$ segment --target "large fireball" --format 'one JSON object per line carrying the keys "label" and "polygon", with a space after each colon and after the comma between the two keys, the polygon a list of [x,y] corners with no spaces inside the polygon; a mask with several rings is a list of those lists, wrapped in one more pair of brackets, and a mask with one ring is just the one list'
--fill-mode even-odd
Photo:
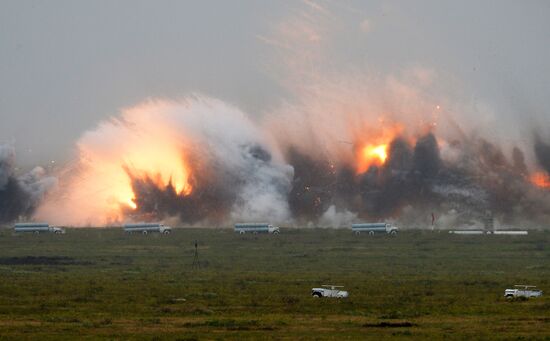
{"label": "large fireball", "polygon": [[116,225],[126,221],[159,220],[170,217],[178,217],[181,222],[193,223],[202,219],[221,220],[230,215],[236,219],[259,219],[270,216],[276,219],[286,219],[288,212],[286,197],[290,184],[291,170],[281,165],[278,155],[267,143],[265,137],[240,110],[217,100],[196,96],[180,102],[164,101],[151,101],[122,111],[120,116],[103,122],[95,129],[83,134],[77,145],[77,159],[58,176],[63,180],[36,214],[39,219],[58,224],[81,226]]}

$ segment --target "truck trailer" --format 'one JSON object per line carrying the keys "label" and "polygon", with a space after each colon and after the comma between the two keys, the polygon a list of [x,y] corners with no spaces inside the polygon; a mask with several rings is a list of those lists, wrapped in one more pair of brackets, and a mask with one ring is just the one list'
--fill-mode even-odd
{"label": "truck trailer", "polygon": [[238,232],[239,234],[252,233],[256,234],[257,233],[261,233],[280,234],[280,228],[267,223],[239,223],[235,225],[235,232]]}
{"label": "truck trailer", "polygon": [[352,224],[352,230],[355,234],[368,233],[369,235],[373,235],[376,233],[384,233],[394,235],[396,235],[398,231],[398,228],[388,223],[360,223],[356,224]]}
{"label": "truck trailer", "polygon": [[14,225],[14,232],[21,233],[25,232],[37,234],[42,233],[47,233],[64,234],[65,230],[59,227],[51,226],[47,223],[18,223]]}
{"label": "truck trailer", "polygon": [[134,224],[124,224],[124,231],[127,233],[141,233],[145,235],[149,233],[157,232],[163,234],[171,234],[171,227],[158,223],[138,223]]}

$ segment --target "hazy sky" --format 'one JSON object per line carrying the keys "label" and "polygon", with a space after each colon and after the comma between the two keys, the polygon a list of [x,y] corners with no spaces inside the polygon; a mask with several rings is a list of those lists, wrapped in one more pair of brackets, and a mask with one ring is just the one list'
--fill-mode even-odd
{"label": "hazy sky", "polygon": [[446,75],[455,91],[468,100],[487,103],[505,120],[522,116],[548,123],[550,101],[550,1],[544,1],[204,1],[138,1],[134,0],[104,1],[48,1],[0,0],[0,142],[15,143],[19,163],[24,165],[45,163],[52,159],[63,160],[70,156],[76,139],[86,130],[92,128],[101,120],[117,113],[119,108],[130,106],[150,97],[180,98],[191,92],[202,92],[237,105],[252,115],[260,115],[289,95],[278,82],[269,65],[277,62],[272,46],[263,39],[273,33],[273,27],[297,11],[317,10],[317,6],[329,12],[344,28],[333,46],[335,65],[354,65],[381,73],[389,73],[415,65],[430,68]]}

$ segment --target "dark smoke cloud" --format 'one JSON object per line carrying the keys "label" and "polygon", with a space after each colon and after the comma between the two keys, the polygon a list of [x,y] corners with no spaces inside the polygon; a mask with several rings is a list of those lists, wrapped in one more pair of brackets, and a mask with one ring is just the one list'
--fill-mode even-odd
{"label": "dark smoke cloud", "polygon": [[413,146],[401,138],[394,139],[389,146],[387,160],[383,166],[372,166],[363,174],[355,174],[351,165],[335,170],[329,160],[320,158],[315,159],[292,148],[287,154],[288,161],[296,170],[289,198],[289,206],[295,218],[304,222],[317,222],[330,207],[334,206],[336,210],[352,212],[355,219],[370,220],[394,219],[413,227],[427,227],[432,212],[439,217],[453,216],[449,223],[459,225],[479,225],[489,216],[493,216],[503,223],[516,224],[527,220],[536,223],[542,223],[550,213],[550,202],[547,194],[533,186],[526,178],[526,168],[522,151],[516,147],[512,150],[512,160],[508,161],[500,148],[481,138],[454,142],[452,146],[461,156],[455,161],[444,161],[434,134],[430,133],[419,138]]}
{"label": "dark smoke cloud", "polygon": [[[241,194],[246,191],[246,187],[255,181],[255,176],[261,173],[262,168],[270,169],[274,166],[271,163],[272,157],[269,151],[257,144],[240,146],[243,166],[237,170],[232,169],[219,160],[205,158],[205,151],[190,153],[190,162],[194,170],[189,181],[193,189],[190,194],[177,193],[172,184],[161,186],[150,177],[143,177],[133,174],[132,170],[128,168],[126,170],[131,179],[137,208],[132,214],[135,220],[154,220],[166,217],[177,217],[185,224],[193,224],[199,222],[206,222],[210,224],[223,224],[235,209],[246,205]],[[270,177],[271,182],[265,190],[279,192],[285,197],[289,187],[280,179]],[[262,188],[255,187],[255,192],[262,191]],[[256,175],[251,174],[259,171]]]}
{"label": "dark smoke cloud", "polygon": [[[418,136],[414,144],[406,131],[389,142],[386,161],[381,165],[373,165],[359,174],[357,154],[373,134],[361,132],[350,140],[357,143],[351,148],[332,148],[329,138],[317,144],[308,140],[270,139],[269,133],[248,120],[244,113],[219,101],[199,97],[182,103],[153,103],[126,111],[121,121],[105,122],[78,143],[83,151],[79,164],[82,171],[65,172],[76,175],[73,181],[67,181],[67,190],[49,196],[37,214],[42,219],[55,222],[62,217],[63,224],[84,225],[117,224],[126,221],[156,221],[174,218],[176,224],[199,226],[225,226],[242,221],[266,221],[293,226],[346,226],[357,221],[393,221],[405,227],[428,227],[433,213],[442,227],[478,226],[491,216],[500,224],[540,226],[550,220],[550,192],[531,183],[523,151],[518,146],[508,151],[484,138],[460,132],[450,140],[433,132]],[[2,201],[2,220],[13,219],[32,212],[44,189],[39,172],[17,177],[13,175],[13,157],[6,155],[0,159],[0,197]],[[157,148],[172,148],[167,164],[185,161],[185,183],[168,181],[169,177],[162,176],[163,167],[155,167],[146,171],[132,160],[142,149],[161,140]],[[550,145],[537,138],[534,145],[538,162],[545,170],[550,171]],[[145,165],[154,155],[154,151],[146,156]],[[130,178],[131,188],[123,181]],[[310,122],[318,122],[313,114]]]}
{"label": "dark smoke cloud", "polygon": [[292,215],[299,220],[305,220],[317,218],[325,212],[331,203],[334,190],[337,183],[333,165],[327,160],[321,160],[315,159],[305,154],[300,153],[297,149],[290,149],[287,154],[288,162],[294,167],[294,176],[292,184],[292,189],[289,195],[288,200],[289,205]]}
{"label": "dark smoke cloud", "polygon": [[534,149],[538,164],[550,175],[550,144],[546,143],[537,135],[535,138]]}
{"label": "dark smoke cloud", "polygon": [[21,176],[15,176],[15,153],[13,147],[9,146],[0,146],[0,223],[6,223],[11,222],[19,218],[27,218],[31,216],[48,188],[49,188],[55,183],[55,179],[48,177],[44,177],[44,172],[42,168],[38,167],[29,172]]}

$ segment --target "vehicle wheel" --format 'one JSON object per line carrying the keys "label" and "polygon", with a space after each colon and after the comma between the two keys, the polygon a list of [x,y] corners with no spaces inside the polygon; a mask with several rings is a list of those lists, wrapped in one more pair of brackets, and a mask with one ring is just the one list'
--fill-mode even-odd
{"label": "vehicle wheel", "polygon": [[360,231],[355,231],[355,233],[354,231],[355,235],[360,235]]}
{"label": "vehicle wheel", "polygon": [[397,233],[397,231],[393,230],[389,233],[392,235],[396,235]]}
{"label": "vehicle wheel", "polygon": [[40,232],[38,231],[34,231],[34,234],[38,235]]}
{"label": "vehicle wheel", "polygon": [[61,231],[55,231],[55,234],[61,234]]}
{"label": "vehicle wheel", "polygon": [[273,234],[279,234],[279,231],[274,231]]}
{"label": "vehicle wheel", "polygon": [[317,292],[315,293],[314,293],[311,295],[315,298],[319,298],[323,296],[319,293]]}
{"label": "vehicle wheel", "polygon": [[369,231],[369,235],[373,236],[374,235],[374,231]]}
{"label": "vehicle wheel", "polygon": [[142,231],[143,236],[144,235],[147,235],[149,233],[146,231]]}
{"label": "vehicle wheel", "polygon": [[169,234],[172,232],[169,230],[164,230],[163,234]]}
{"label": "vehicle wheel", "polygon": [[243,230],[239,231],[239,234],[244,235],[245,233],[245,231],[241,231]]}
{"label": "vehicle wheel", "polygon": [[508,299],[511,299],[515,296],[511,295],[506,295],[505,297]]}

